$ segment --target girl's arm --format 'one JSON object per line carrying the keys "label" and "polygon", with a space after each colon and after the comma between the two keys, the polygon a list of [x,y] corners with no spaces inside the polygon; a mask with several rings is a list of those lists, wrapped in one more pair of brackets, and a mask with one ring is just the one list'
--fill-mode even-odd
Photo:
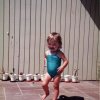
{"label": "girl's arm", "polygon": [[62,60],[63,60],[63,64],[58,68],[58,73],[62,73],[64,70],[66,66],[67,68],[68,62],[68,61],[65,55],[61,50],[59,54],[59,55]]}
{"label": "girl's arm", "polygon": [[44,67],[46,67],[46,53],[44,56]]}
{"label": "girl's arm", "polygon": [[46,54],[44,54],[44,62],[43,71],[43,75],[45,72],[45,67],[47,66],[46,63]]}

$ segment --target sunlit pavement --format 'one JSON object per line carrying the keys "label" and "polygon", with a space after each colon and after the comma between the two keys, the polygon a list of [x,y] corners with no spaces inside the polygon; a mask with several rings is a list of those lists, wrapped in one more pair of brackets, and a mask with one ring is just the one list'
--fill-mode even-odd
{"label": "sunlit pavement", "polygon": [[[41,96],[42,96],[44,92],[41,85],[41,81],[39,82],[33,82],[35,81],[27,82],[18,82],[2,81],[0,79],[0,100],[41,100]],[[100,85],[99,81],[80,81],[79,83],[75,83],[69,82],[70,83],[62,82],[60,84],[60,95],[64,95],[69,97],[73,96],[77,96],[84,97],[84,100],[100,100]],[[46,99],[47,100],[52,100],[53,94],[53,82],[50,82],[49,86],[50,94]]]}

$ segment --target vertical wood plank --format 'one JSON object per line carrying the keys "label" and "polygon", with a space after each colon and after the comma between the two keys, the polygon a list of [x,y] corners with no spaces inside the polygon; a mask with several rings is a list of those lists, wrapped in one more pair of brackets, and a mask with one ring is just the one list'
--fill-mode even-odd
{"label": "vertical wood plank", "polygon": [[[69,47],[69,34],[70,20],[70,14],[71,4],[71,0],[67,0],[66,4],[67,3],[66,7],[67,6],[66,20],[66,30],[65,34],[66,32],[65,37],[65,44],[66,42],[65,49],[65,53],[69,61],[68,52],[69,53],[68,51]],[[68,75],[69,73],[69,65],[66,70],[65,68],[65,71]],[[69,62],[69,63],[70,63],[71,62]]]}
{"label": "vertical wood plank", "polygon": [[35,59],[36,61],[35,56],[35,45],[36,39],[35,41],[36,37],[36,5],[37,7],[36,3],[37,4],[36,0],[32,0],[31,3],[32,3],[31,8],[31,45],[30,49],[31,47],[30,52],[31,55],[29,56],[31,57],[30,62],[30,72],[34,74],[35,72]]}
{"label": "vertical wood plank", "polygon": [[37,6],[36,10],[37,8],[36,17],[36,39],[35,52],[35,57],[36,61],[35,59],[35,64],[36,70],[35,68],[35,73],[39,73],[39,68],[40,64],[39,59],[39,50],[40,36],[40,7],[41,3],[40,0],[38,0],[37,2]]}
{"label": "vertical wood plank", "polygon": [[51,3],[52,7],[51,5],[52,9],[52,13],[51,16],[52,14],[51,19],[51,32],[55,32],[56,31],[55,27],[56,25],[55,21],[56,11],[56,0],[52,0],[52,5]]}
{"label": "vertical wood plank", "polygon": [[3,30],[4,22],[4,2],[5,1],[1,0],[0,5],[0,13],[1,11],[0,16],[0,48],[1,46],[0,53],[0,71],[1,71],[3,67],[4,57],[4,31],[3,33],[4,29]]}
{"label": "vertical wood plank", "polygon": [[79,47],[80,35],[80,31],[79,33],[80,29],[80,21],[81,17],[80,19],[81,15],[81,4],[79,0],[77,0],[77,4],[76,13],[76,22],[75,33],[75,37],[74,50],[74,68],[77,68],[78,67],[79,53]]}
{"label": "vertical wood plank", "polygon": [[28,1],[26,0],[26,32],[25,45],[25,73],[28,73],[29,63],[29,41],[30,27],[30,1]]}
{"label": "vertical wood plank", "polygon": [[87,11],[86,10],[86,15],[85,26],[85,30],[84,43],[84,53],[85,51],[84,55],[83,64],[84,68],[83,66],[83,72],[84,74],[83,79],[87,79],[87,73],[88,63],[88,59],[87,61],[88,57],[88,41],[89,27],[89,15]]}
{"label": "vertical wood plank", "polygon": [[20,27],[20,59],[19,57],[20,61],[20,65],[19,63],[20,69],[19,67],[20,72],[23,72],[23,69],[24,65],[23,67],[24,63],[24,55],[25,57],[24,52],[25,52],[24,49],[24,37],[26,36],[25,33],[25,29],[26,25],[25,20],[26,15],[25,14],[25,0],[21,0],[21,5],[20,12],[21,10],[20,21],[21,21],[20,24],[21,24]]}
{"label": "vertical wood plank", "polygon": [[[61,25],[61,32],[60,32],[62,39],[62,49],[61,49],[64,53],[65,51],[65,47],[64,49],[65,45],[65,37],[66,31],[65,33],[66,29],[66,18],[67,8],[66,10],[67,6],[67,1],[66,0],[62,0],[64,1],[60,1],[62,2],[61,5],[61,14],[60,12],[61,19],[61,23],[60,21]],[[64,75],[64,71],[62,74]],[[67,68],[66,69],[67,71]]]}
{"label": "vertical wood plank", "polygon": [[20,13],[19,15],[20,8],[19,10],[20,6],[20,1],[18,0],[16,0],[16,4],[15,13],[15,57],[14,61],[15,59],[14,63],[15,61],[14,65],[16,69],[15,72],[18,73],[19,73],[18,63],[19,53],[19,19]]}
{"label": "vertical wood plank", "polygon": [[9,24],[10,30],[10,39],[9,43],[10,41],[9,46],[9,72],[13,72],[13,52],[14,48],[13,50],[14,44],[14,8],[13,10],[14,6],[14,0],[10,0],[10,26]]}
{"label": "vertical wood plank", "polygon": [[41,39],[40,52],[39,50],[40,54],[40,74],[43,74],[44,64],[44,56],[46,44],[46,28],[45,30],[46,26],[45,28],[46,24],[46,0],[42,0],[42,4],[41,17]]}
{"label": "vertical wood plank", "polygon": [[94,37],[93,50],[93,63],[92,67],[93,65],[92,70],[92,80],[95,80],[97,76],[97,65],[96,67],[97,63],[96,65],[97,61],[97,48],[98,44],[97,46],[98,42],[98,29],[95,24],[94,34],[95,32]]}
{"label": "vertical wood plank", "polygon": [[84,33],[85,23],[84,25],[85,21],[85,9],[83,5],[81,8],[81,16],[80,29],[80,38],[79,51],[79,61],[78,65],[79,69],[78,73],[79,75],[79,79],[83,79],[83,63],[84,49]]}
{"label": "vertical wood plank", "polygon": [[61,22],[60,24],[61,21],[61,17],[60,19],[61,15],[61,3],[62,1],[61,0],[57,0],[57,8],[56,21],[56,32],[60,33],[61,31]]}
{"label": "vertical wood plank", "polygon": [[100,80],[100,31],[99,29],[98,38],[98,53],[97,58],[98,56],[97,61],[97,80]]}
{"label": "vertical wood plank", "polygon": [[73,54],[74,54],[73,50],[73,46],[75,41],[74,40],[74,35],[75,37],[74,30],[75,25],[76,21],[75,23],[76,19],[75,20],[76,16],[75,14],[76,12],[75,13],[76,7],[76,2],[77,4],[76,0],[75,0],[73,1],[72,2],[71,10],[71,14],[70,18],[71,16],[70,29],[70,34],[69,32],[70,36],[70,42],[69,46],[70,44],[69,49],[69,62],[70,60],[69,67],[69,73],[72,74],[73,74],[73,69],[77,66],[74,66],[73,62],[74,62],[73,58],[74,58]]}
{"label": "vertical wood plank", "polygon": [[4,45],[4,63],[5,71],[8,72],[8,36],[7,32],[9,32],[9,8],[8,10],[9,6],[9,0],[7,0],[5,3],[5,10],[4,8],[5,12],[4,10],[5,14],[4,19],[5,20],[4,25],[4,42],[5,40]]}
{"label": "vertical wood plank", "polygon": [[[99,10],[98,5],[98,1],[90,0],[91,1],[85,0],[84,1],[78,0],[26,0],[1,0],[0,3],[0,35],[0,47],[3,49],[0,49],[0,70],[3,66],[6,72],[12,72],[15,67],[15,73],[17,74],[21,72],[28,73],[33,73],[31,74],[38,73],[43,74],[44,58],[44,53],[47,48],[46,39],[49,33],[55,31],[60,33],[62,37],[62,49],[69,60],[69,63],[68,68],[66,68],[63,74],[73,74],[73,70],[75,66],[79,68],[78,75],[81,80],[97,80],[99,76],[98,77],[98,72],[99,55],[100,33],[97,21]],[[9,34],[6,33],[11,33]]]}
{"label": "vertical wood plank", "polygon": [[[94,36],[93,38],[94,27],[94,23],[92,19],[91,20],[91,16],[89,20],[90,20],[89,24],[90,22],[90,26],[88,27],[90,27],[88,41],[88,46],[89,44],[88,53],[88,66],[87,79],[91,80],[92,78],[91,74],[92,74],[90,69],[92,69],[92,56],[93,58],[92,52],[93,40]],[[94,2],[95,1],[91,0],[90,11],[90,13],[94,15],[95,18],[95,10],[93,7]],[[93,8],[94,10],[92,10]]]}

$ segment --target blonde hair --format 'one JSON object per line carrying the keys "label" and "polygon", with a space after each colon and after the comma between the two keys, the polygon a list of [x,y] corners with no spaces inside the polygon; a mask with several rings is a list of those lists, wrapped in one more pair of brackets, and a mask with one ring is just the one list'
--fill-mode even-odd
{"label": "blonde hair", "polygon": [[51,32],[47,38],[47,43],[52,42],[53,41],[58,42],[59,46],[59,48],[62,48],[62,39],[59,33],[55,32],[52,32],[52,34]]}

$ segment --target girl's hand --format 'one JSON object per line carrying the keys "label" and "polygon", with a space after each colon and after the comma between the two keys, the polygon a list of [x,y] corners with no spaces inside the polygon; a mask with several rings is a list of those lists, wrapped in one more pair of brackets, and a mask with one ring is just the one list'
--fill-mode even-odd
{"label": "girl's hand", "polygon": [[59,67],[57,72],[59,73],[57,74],[61,74],[64,70],[65,69],[61,66],[62,67]]}

